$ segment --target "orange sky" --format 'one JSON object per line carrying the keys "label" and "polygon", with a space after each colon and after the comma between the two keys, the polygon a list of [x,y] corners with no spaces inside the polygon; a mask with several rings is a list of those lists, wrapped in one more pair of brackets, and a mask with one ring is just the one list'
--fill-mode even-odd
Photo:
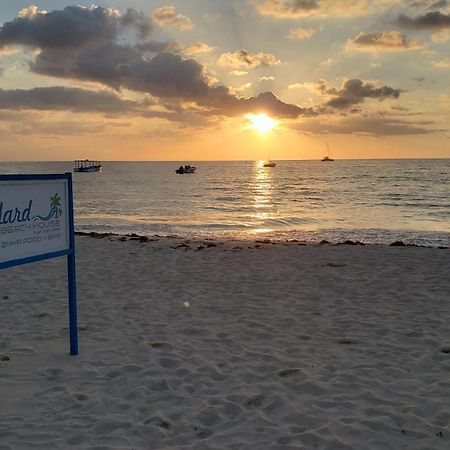
{"label": "orange sky", "polygon": [[[340,2],[321,0],[294,6],[286,0],[244,0],[227,3],[217,0],[208,2],[175,0],[171,2],[127,0],[115,4],[103,1],[96,6],[76,6],[65,0],[58,3],[42,0],[36,8],[21,0],[7,4],[0,12],[0,160],[66,160],[86,158],[104,160],[243,160],[266,159],[269,147],[272,159],[320,159],[326,152],[327,141],[333,158],[450,158],[450,45],[450,7],[445,2],[393,0],[344,0]],[[264,113],[278,121],[276,127],[265,135],[249,125],[248,114]]]}

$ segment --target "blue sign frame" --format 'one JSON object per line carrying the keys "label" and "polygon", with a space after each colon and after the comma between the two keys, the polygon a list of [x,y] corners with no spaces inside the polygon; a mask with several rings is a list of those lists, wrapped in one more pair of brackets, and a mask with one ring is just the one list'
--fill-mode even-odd
{"label": "blue sign frame", "polygon": [[68,191],[67,194],[68,207],[69,245],[69,249],[13,260],[0,262],[0,270],[11,267],[44,260],[56,257],[67,256],[68,291],[69,305],[69,325],[70,347],[70,355],[78,355],[78,342],[77,309],[76,278],[75,253],[74,214],[73,207],[73,198],[72,173],[68,172],[64,174],[38,174],[6,175],[0,175],[0,181],[26,181],[67,180]]}

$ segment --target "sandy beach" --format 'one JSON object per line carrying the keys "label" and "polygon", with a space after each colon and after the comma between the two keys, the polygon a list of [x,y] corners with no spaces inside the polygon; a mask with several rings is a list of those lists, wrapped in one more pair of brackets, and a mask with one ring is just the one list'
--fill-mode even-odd
{"label": "sandy beach", "polygon": [[77,236],[78,309],[80,355],[70,357],[67,321],[66,266],[63,257],[0,271],[0,450],[19,449],[255,449],[325,449],[329,450],[370,449],[449,449],[450,441],[450,250],[437,248],[342,245],[304,245],[298,242],[278,243],[247,241],[188,241],[177,238],[130,239],[111,236],[100,238]]}

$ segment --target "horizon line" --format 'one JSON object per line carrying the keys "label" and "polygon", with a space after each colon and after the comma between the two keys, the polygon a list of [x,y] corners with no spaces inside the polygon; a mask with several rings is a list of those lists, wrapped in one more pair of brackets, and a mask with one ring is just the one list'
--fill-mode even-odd
{"label": "horizon line", "polygon": [[[225,159],[210,160],[208,159],[188,159],[183,160],[179,159],[161,160],[157,159],[153,160],[111,160],[95,158],[88,158],[87,160],[91,161],[114,162],[175,162],[185,161],[196,162],[251,162],[266,161],[263,159]],[[439,160],[450,159],[450,156],[443,156],[441,157],[414,157],[370,158],[334,158],[334,162],[343,161],[360,161],[383,160]],[[0,163],[26,163],[33,162],[40,163],[51,162],[72,163],[76,160],[33,160],[0,160]],[[290,162],[295,161],[316,161],[321,162],[321,159],[274,159],[273,161],[281,162],[286,161]]]}

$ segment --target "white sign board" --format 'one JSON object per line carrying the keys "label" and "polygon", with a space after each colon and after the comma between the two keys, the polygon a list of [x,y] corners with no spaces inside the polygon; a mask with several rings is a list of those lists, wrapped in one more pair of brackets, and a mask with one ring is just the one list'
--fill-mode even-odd
{"label": "white sign board", "polygon": [[48,180],[22,180],[6,181],[0,180],[0,263],[8,261],[37,256],[55,252],[68,250],[70,246],[68,179],[50,179]]}

